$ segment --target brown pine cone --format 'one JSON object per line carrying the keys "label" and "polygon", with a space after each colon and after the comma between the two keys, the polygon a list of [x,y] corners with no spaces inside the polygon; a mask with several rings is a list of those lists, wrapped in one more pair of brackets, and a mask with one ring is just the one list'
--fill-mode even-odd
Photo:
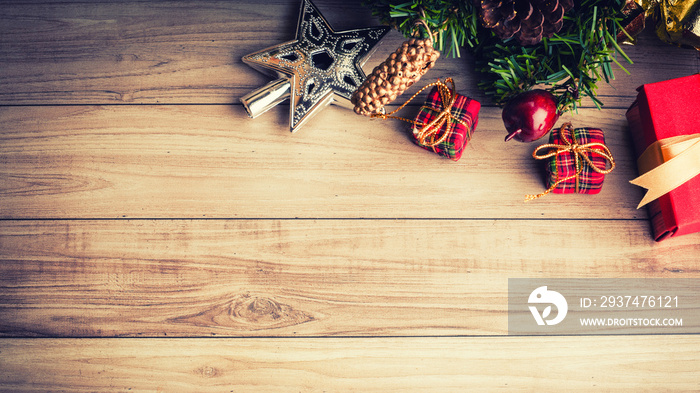
{"label": "brown pine cone", "polygon": [[384,106],[393,101],[409,87],[420,79],[434,64],[440,55],[439,51],[435,50],[431,39],[418,39],[412,38],[404,43],[382,63],[373,70],[363,83],[354,93],[351,99],[355,112],[367,116],[380,111]]}
{"label": "brown pine cone", "polygon": [[483,26],[494,30],[495,34],[502,40],[514,37],[524,46],[537,44],[545,37],[550,37],[562,28],[564,13],[573,8],[573,0],[474,0],[480,10],[480,18]]}

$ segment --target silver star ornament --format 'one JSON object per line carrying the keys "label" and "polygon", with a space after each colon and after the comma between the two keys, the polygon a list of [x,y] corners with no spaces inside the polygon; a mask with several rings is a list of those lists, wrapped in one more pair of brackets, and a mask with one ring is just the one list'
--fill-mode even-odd
{"label": "silver star ornament", "polygon": [[255,117],[290,97],[290,131],[296,131],[323,108],[332,103],[352,108],[350,101],[352,94],[365,79],[365,75],[361,67],[374,50],[379,41],[391,30],[385,26],[357,29],[339,32],[334,31],[314,4],[309,0],[303,0],[297,26],[296,39],[244,56],[242,60],[250,66],[277,79],[241,98],[241,101],[250,117]]}

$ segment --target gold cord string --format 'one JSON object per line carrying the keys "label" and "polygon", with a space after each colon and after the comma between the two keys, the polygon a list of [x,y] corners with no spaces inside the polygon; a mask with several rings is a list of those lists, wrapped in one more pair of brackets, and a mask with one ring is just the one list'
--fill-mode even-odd
{"label": "gold cord string", "polygon": [[[370,118],[393,119],[401,120],[423,128],[416,132],[416,138],[420,144],[431,147],[444,142],[449,135],[448,131],[454,121],[460,124],[467,126],[466,122],[452,115],[451,110],[456,100],[455,84],[452,78],[448,78],[443,82],[439,80],[423,87],[403,104],[393,111],[387,114],[377,113],[372,114]],[[443,110],[439,112],[436,118],[428,123],[419,122],[401,117],[392,116],[401,110],[421,93],[425,90],[437,85],[443,106]],[[444,134],[437,138],[437,136],[443,125],[446,125]],[[425,106],[421,108],[432,109]],[[450,87],[445,83],[449,83]]]}
{"label": "gold cord string", "polygon": [[[426,29],[431,39],[435,42],[435,35],[438,33],[433,33],[425,21],[426,19],[425,12],[423,8],[419,8],[421,17],[414,22],[414,27],[418,25],[418,24],[422,24]],[[436,26],[437,32],[445,31],[447,27],[446,26],[450,21],[449,17],[443,21],[443,22]],[[453,7],[451,10],[452,13],[457,13],[457,8]],[[414,32],[413,35],[416,36],[420,32]]]}
{"label": "gold cord string", "polygon": [[[579,144],[570,142],[563,131],[566,129],[573,135],[573,128],[571,123],[564,123],[560,129],[560,133],[562,140],[566,143],[565,145],[551,144],[545,144],[538,147],[531,153],[534,159],[541,160],[553,157],[563,153],[570,152],[574,154],[575,162],[575,166],[577,170],[575,174],[559,180],[554,183],[545,191],[537,195],[526,195],[525,202],[539,198],[554,190],[559,184],[575,178],[577,182],[576,189],[578,192],[578,177],[582,172],[586,163],[589,167],[597,173],[606,174],[610,173],[615,167],[615,162],[611,152],[604,144],[596,142],[584,144]],[[586,153],[591,153],[596,154],[604,158],[606,162],[603,168],[600,168],[592,162]],[[538,154],[540,150],[549,150],[545,154],[541,155]],[[606,170],[608,161],[610,164],[610,168]]]}
{"label": "gold cord string", "polygon": [[[421,15],[421,18],[417,19],[414,23],[414,27],[418,27],[419,25],[423,25],[431,41],[435,42],[435,38],[429,26],[425,20],[425,14],[423,9],[421,7],[420,11]],[[417,28],[413,33],[414,38],[415,37],[420,36],[420,28]]]}

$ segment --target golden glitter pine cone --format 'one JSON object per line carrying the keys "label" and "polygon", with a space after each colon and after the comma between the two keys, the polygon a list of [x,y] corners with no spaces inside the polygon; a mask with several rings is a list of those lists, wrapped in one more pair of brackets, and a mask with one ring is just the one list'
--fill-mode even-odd
{"label": "golden glitter pine cone", "polygon": [[404,43],[382,63],[373,70],[363,83],[354,93],[351,99],[356,113],[368,116],[374,113],[378,113],[383,107],[393,101],[409,87],[420,79],[434,64],[441,54],[434,49],[432,40],[412,38]]}

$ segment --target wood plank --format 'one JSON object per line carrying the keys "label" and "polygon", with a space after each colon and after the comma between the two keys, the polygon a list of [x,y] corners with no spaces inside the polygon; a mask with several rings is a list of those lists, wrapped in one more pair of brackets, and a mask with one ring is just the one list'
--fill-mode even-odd
{"label": "wood plank", "polygon": [[301,339],[52,339],[48,340],[0,339],[0,389],[13,392],[52,391],[152,391],[319,392],[326,391],[403,392],[409,391],[434,392],[493,391],[499,389],[514,391],[633,391],[637,392],[678,391],[695,391],[699,389],[700,357],[700,337],[693,335],[661,336],[586,337],[422,338],[335,339],[331,338]]}
{"label": "wood plank", "polygon": [[[184,103],[230,103],[246,93],[266,83],[269,79],[240,62],[244,55],[294,38],[300,2],[296,0],[268,2],[262,8],[259,1],[166,1],[157,3],[137,1],[103,1],[83,3],[61,2],[25,2],[3,5],[0,27],[0,60],[0,82],[3,86],[0,98],[1,104]],[[334,16],[334,26],[338,30],[379,24],[367,9],[361,8],[357,2],[320,0],[317,5]]]}
{"label": "wood plank", "polygon": [[0,227],[0,336],[221,336],[422,335],[506,335],[508,277],[700,278],[700,233],[654,243],[646,221],[452,220],[126,220],[70,221],[4,221]]}
{"label": "wood plank", "polygon": [[[31,104],[232,103],[248,92],[266,83],[269,79],[243,64],[240,59],[244,55],[269,46],[293,39],[299,4],[298,0],[267,2],[262,8],[257,1],[174,1],[152,2],[133,1],[76,3],[70,2],[4,2],[0,22],[0,105]],[[625,108],[629,106],[639,85],[700,72],[700,61],[696,51],[680,49],[663,43],[649,29],[640,36],[638,46],[624,48],[636,64],[626,66],[632,75],[616,70],[617,79],[609,86],[601,82],[599,96],[608,107]],[[317,0],[317,4],[332,25],[338,30],[375,25],[379,23],[359,1]],[[426,78],[434,79],[452,76],[463,93],[490,104],[477,87],[478,78],[472,57],[466,55],[464,59],[442,59]],[[369,71],[396,48],[404,38],[394,31],[366,66]]]}
{"label": "wood plank", "polygon": [[342,108],[327,108],[306,128],[294,134],[288,133],[286,112],[281,108],[251,121],[239,106],[193,106],[116,106],[4,107],[0,112],[0,218],[197,218],[201,217],[238,218],[340,217],[405,218],[577,218],[646,219],[647,211],[635,209],[643,190],[628,183],[637,174],[623,110],[581,110],[577,117],[564,116],[560,121],[572,120],[576,126],[595,126],[605,130],[607,142],[618,164],[614,172],[607,176],[602,192],[597,195],[552,195],[524,204],[525,195],[545,191],[543,164],[531,158],[532,151],[539,143],[502,142],[506,133],[497,108],[482,109],[479,126],[459,163],[417,147],[408,137],[409,126],[399,121],[368,120]]}
{"label": "wood plank", "polygon": [[[483,101],[480,125],[462,161],[453,163],[412,145],[402,122],[371,122],[339,108],[328,108],[295,136],[287,132],[288,106],[282,105],[254,121],[247,118],[237,99],[270,79],[240,62],[242,55],[293,38],[299,0],[253,1],[49,1],[1,2],[0,13],[0,338],[0,391],[492,391],[496,389],[571,391],[627,391],[700,390],[700,335],[544,337],[507,337],[507,278],[520,277],[700,278],[700,233],[653,243],[645,213],[634,209],[643,192],[627,183],[636,173],[624,112],[634,98],[637,85],[700,72],[700,55],[662,43],[648,30],[628,52],[636,63],[598,94],[610,110],[588,110],[563,118],[578,126],[603,127],[618,165],[599,196],[553,195],[525,204],[523,195],[543,191],[541,166],[529,156],[535,145],[505,144],[500,112],[478,90],[473,58],[442,59],[426,79],[454,77],[461,92]],[[357,1],[314,0],[336,29],[375,25],[376,21]],[[379,62],[403,40],[394,31],[365,68]]]}

